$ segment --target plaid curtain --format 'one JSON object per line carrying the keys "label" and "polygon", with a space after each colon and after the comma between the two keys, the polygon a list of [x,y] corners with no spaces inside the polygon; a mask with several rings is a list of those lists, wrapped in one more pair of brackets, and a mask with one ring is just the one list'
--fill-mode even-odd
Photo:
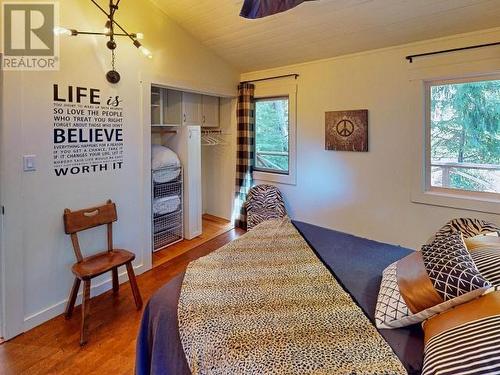
{"label": "plaid curtain", "polygon": [[252,185],[252,174],[254,162],[254,119],[255,111],[253,98],[254,94],[254,85],[247,83],[243,83],[238,86],[237,121],[237,148],[236,171],[235,208],[235,226],[246,229],[246,211],[245,204],[248,193]]}

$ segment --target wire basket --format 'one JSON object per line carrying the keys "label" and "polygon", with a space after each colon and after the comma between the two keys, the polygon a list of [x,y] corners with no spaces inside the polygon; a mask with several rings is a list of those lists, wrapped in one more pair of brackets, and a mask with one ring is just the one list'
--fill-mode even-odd
{"label": "wire basket", "polygon": [[171,229],[177,226],[182,225],[182,210],[177,211],[165,215],[159,216],[154,218],[153,223],[153,227],[154,233],[158,233],[165,230]]}
{"label": "wire basket", "polygon": [[[183,178],[182,167],[168,167],[159,169],[152,170],[152,199],[162,198],[175,196],[179,197],[180,203],[176,210],[167,214],[157,216],[152,212],[152,228],[153,252],[182,240],[184,236],[183,229]],[[167,182],[163,182],[162,178],[168,180]],[[176,177],[171,179],[172,175]]]}
{"label": "wire basket", "polygon": [[159,184],[154,183],[153,188],[153,193],[155,198],[161,198],[169,196],[174,196],[176,195],[180,197],[182,196],[182,182],[180,181],[174,181],[176,182],[171,182]]}
{"label": "wire basket", "polygon": [[182,225],[178,225],[178,226],[156,233],[153,236],[154,249],[155,251],[179,241],[183,239],[183,234]]}

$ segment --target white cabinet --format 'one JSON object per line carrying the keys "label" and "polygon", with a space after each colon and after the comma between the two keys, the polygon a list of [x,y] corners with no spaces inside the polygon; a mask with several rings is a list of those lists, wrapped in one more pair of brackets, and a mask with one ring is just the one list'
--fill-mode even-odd
{"label": "white cabinet", "polygon": [[219,97],[204,95],[202,97],[202,120],[201,127],[210,127],[214,128],[219,127],[220,122],[219,119]]}
{"label": "white cabinet", "polygon": [[183,205],[184,215],[184,238],[191,239],[202,234],[202,188],[201,165],[201,130],[200,126],[182,126],[175,135],[169,137],[166,145],[178,154],[184,171],[184,201]]}
{"label": "white cabinet", "polygon": [[182,92],[157,86],[151,86],[151,126],[180,126],[182,123]]}
{"label": "white cabinet", "polygon": [[185,226],[186,230],[185,238],[191,239],[202,234],[202,190],[201,167],[201,130],[199,126],[187,126],[188,161],[184,170],[187,183],[184,190],[185,202]]}
{"label": "white cabinet", "polygon": [[158,87],[152,86],[151,89],[151,126],[158,126],[162,124],[162,109],[163,105],[162,96],[162,89]]}
{"label": "white cabinet", "polygon": [[151,90],[151,126],[178,126],[182,125],[189,126],[194,125],[211,128],[218,128],[220,123],[219,115],[220,107],[220,101],[219,97],[180,91],[152,85]]}
{"label": "white cabinet", "polygon": [[163,117],[164,121],[164,125],[171,126],[178,126],[182,124],[182,92],[177,90],[167,89],[166,92],[166,106],[164,106],[164,112]]}
{"label": "white cabinet", "polygon": [[183,117],[183,125],[201,125],[202,120],[201,109],[201,96],[202,95],[188,92],[183,92],[182,95]]}

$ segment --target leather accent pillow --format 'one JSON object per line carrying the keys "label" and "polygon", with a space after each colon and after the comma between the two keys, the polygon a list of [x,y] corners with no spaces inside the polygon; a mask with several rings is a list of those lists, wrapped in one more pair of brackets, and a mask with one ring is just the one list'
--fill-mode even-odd
{"label": "leather accent pillow", "polygon": [[488,235],[480,235],[471,238],[465,239],[465,243],[471,254],[473,260],[482,276],[486,279],[496,288],[500,288],[500,237]]}
{"label": "leather accent pillow", "polygon": [[425,337],[424,361],[422,375],[453,374],[461,373],[468,374],[500,373],[500,292],[493,292],[456,307],[444,313],[435,316],[426,321],[423,325]]}
{"label": "leather accent pillow", "polygon": [[455,306],[469,301],[481,295],[492,286],[479,272],[472,259],[471,255],[465,246],[461,233],[456,233],[438,237],[429,245],[423,245],[421,252],[415,252],[389,266],[384,270],[375,313],[376,327],[381,328],[397,328],[421,322],[438,313],[446,311]]}

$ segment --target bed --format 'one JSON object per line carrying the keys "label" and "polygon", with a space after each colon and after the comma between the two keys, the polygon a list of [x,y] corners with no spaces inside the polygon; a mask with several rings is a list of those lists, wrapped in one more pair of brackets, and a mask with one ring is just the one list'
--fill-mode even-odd
{"label": "bed", "polygon": [[[229,363],[227,358],[238,351],[246,352],[245,341],[238,342],[231,352],[226,352],[229,341],[235,338],[230,329],[212,328],[213,338],[206,331],[213,321],[226,322],[217,315],[212,315],[203,307],[196,315],[196,303],[202,305],[204,296],[195,293],[188,295],[200,272],[193,272],[206,261],[200,261],[189,267],[187,273],[179,274],[154,294],[146,306],[137,340],[136,371],[137,375],[154,374],[191,374],[190,366],[198,373],[231,373],[220,369],[236,363],[240,373],[259,372],[255,367],[250,367],[248,354]],[[397,373],[420,374],[423,355],[423,334],[419,325],[390,330],[375,330],[374,325],[374,313],[382,272],[389,264],[409,254],[413,250],[369,240],[300,222],[292,222],[290,226],[311,250],[318,262],[333,281],[330,286],[338,285],[349,298],[352,310],[346,310],[349,315],[356,316],[356,308],[362,316],[357,316],[357,321],[365,319],[371,325],[363,330],[374,332],[349,346],[349,354],[363,344],[367,358],[376,354],[369,352],[389,350],[403,370],[388,371],[387,373]],[[258,236],[258,226],[226,249],[233,251],[245,246],[252,247],[252,241],[258,241],[251,233],[257,230],[254,236]],[[295,233],[283,234],[281,227],[274,231],[283,235],[272,246],[280,243],[287,249]],[[293,346],[300,349],[294,356],[308,356],[299,337],[290,341]],[[205,348],[200,337],[192,337],[202,329],[204,339],[213,342],[215,346],[200,354]],[[345,330],[330,341],[344,342],[350,333]],[[265,344],[261,344],[264,354],[257,358],[264,363],[272,354],[266,353]],[[349,366],[357,373],[370,373],[352,364],[338,366]],[[303,371],[303,373],[341,373],[345,370],[334,371]],[[220,249],[208,256],[222,258],[225,250]],[[290,362],[297,361],[284,350],[283,358]],[[236,275],[251,271],[246,267],[232,273]],[[292,280],[295,268],[283,277]],[[289,366],[283,372],[293,373],[289,363],[278,366]],[[208,294],[210,298],[219,298],[225,294],[216,295]],[[366,347],[368,341],[373,341],[373,348]],[[222,331],[227,335],[222,338],[217,335]],[[235,294],[228,288],[227,296]],[[385,360],[381,353],[377,360]],[[392,359],[389,354],[387,367]],[[205,313],[208,321],[202,321]],[[315,364],[322,362],[313,358]],[[260,273],[260,268],[255,268],[256,273]],[[191,321],[199,323],[190,326]],[[224,343],[217,347],[217,341]],[[321,316],[320,305],[317,313]],[[311,354],[317,349],[311,348]],[[204,293],[203,287],[198,292]],[[254,318],[251,323],[260,319]]]}

